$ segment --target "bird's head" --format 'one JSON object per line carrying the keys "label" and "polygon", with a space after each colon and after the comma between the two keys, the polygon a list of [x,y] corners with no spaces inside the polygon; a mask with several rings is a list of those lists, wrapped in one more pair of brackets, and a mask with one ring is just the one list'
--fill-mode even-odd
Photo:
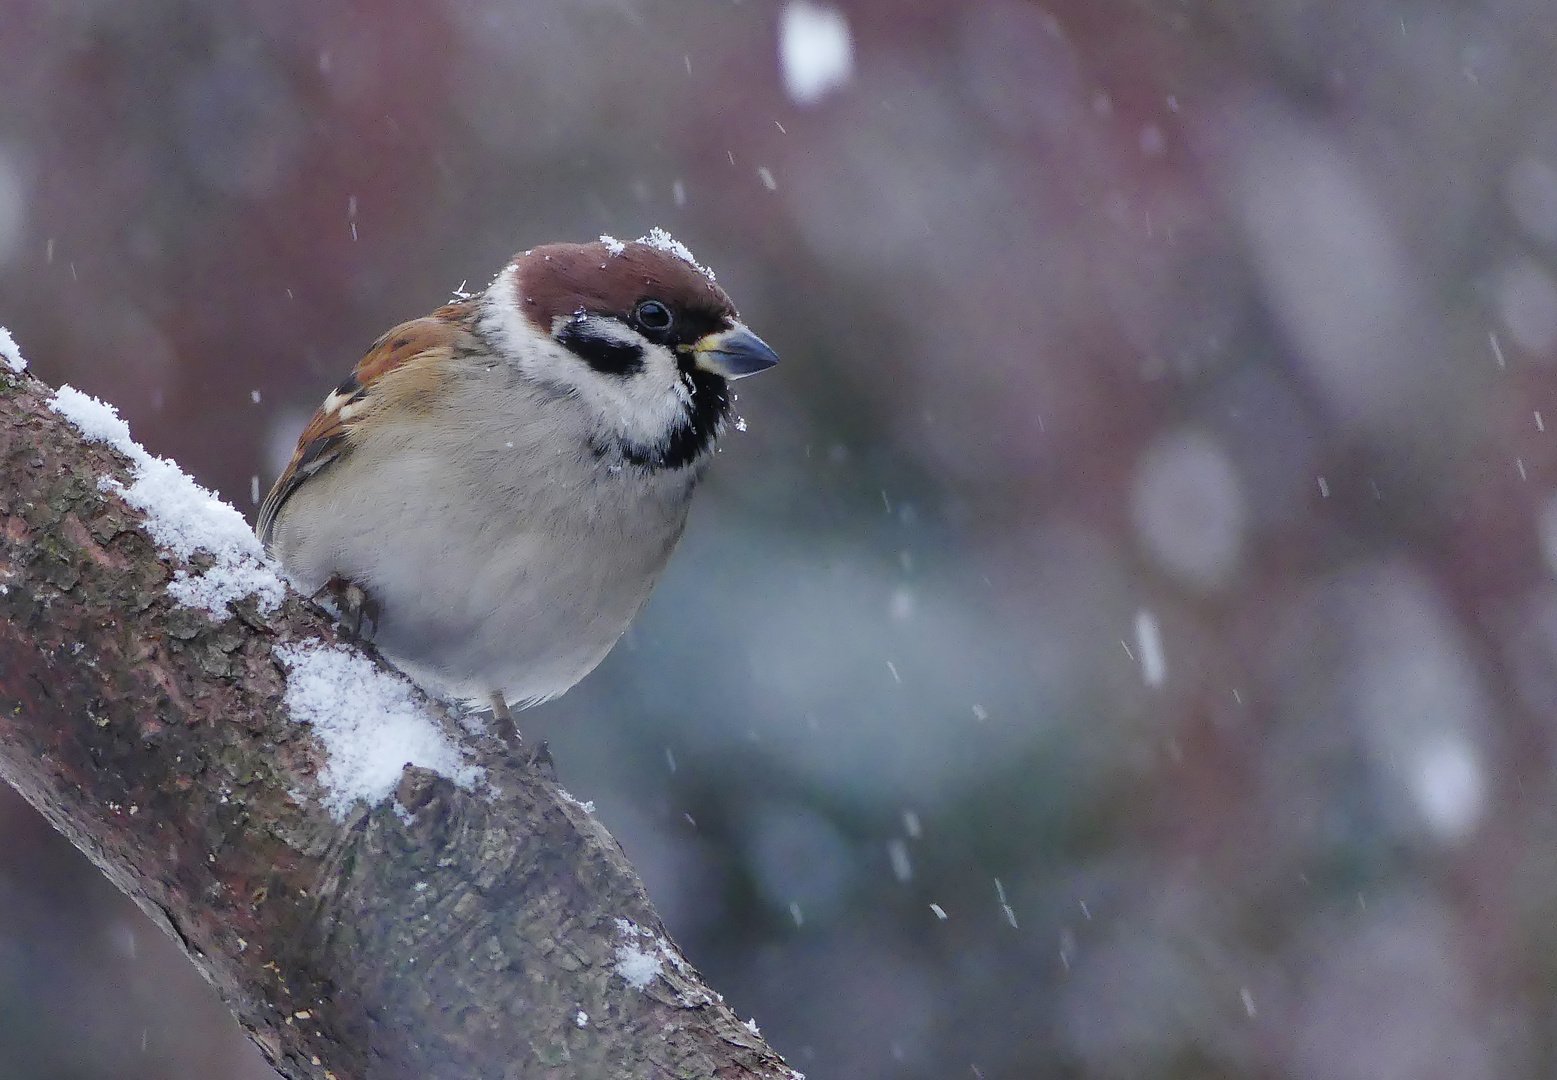
{"label": "bird's head", "polygon": [[603,237],[597,243],[544,245],[520,254],[498,275],[482,299],[481,327],[495,346],[526,378],[578,400],[598,420],[597,450],[649,468],[683,468],[708,453],[731,409],[729,382],[775,365],[778,355],[742,323],[728,295],[686,249],[659,229],[629,244]]}

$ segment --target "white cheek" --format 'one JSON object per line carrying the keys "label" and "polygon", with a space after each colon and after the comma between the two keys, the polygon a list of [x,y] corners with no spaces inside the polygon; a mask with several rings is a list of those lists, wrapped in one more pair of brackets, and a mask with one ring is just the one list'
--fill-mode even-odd
{"label": "white cheek", "polygon": [[593,318],[592,334],[644,347],[642,370],[627,377],[608,375],[594,370],[548,335],[540,332],[524,316],[517,301],[513,266],[500,273],[488,291],[481,327],[498,349],[529,379],[562,390],[581,404],[601,428],[639,444],[656,445],[681,421],[692,396],[669,349],[645,342],[640,336],[613,320]]}
{"label": "white cheek", "polygon": [[628,377],[603,376],[591,371],[580,382],[580,392],[622,434],[639,443],[651,444],[660,441],[683,417],[691,394],[681,377],[673,353],[663,346],[645,344],[642,370]]}

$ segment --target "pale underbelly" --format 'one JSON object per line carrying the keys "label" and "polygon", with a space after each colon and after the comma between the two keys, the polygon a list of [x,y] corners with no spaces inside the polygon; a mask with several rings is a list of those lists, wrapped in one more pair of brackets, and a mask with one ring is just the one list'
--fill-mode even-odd
{"label": "pale underbelly", "polygon": [[[678,540],[687,513],[684,499],[669,513],[647,516],[619,503],[587,513],[562,505],[497,524],[493,515],[445,503],[436,514],[419,515],[404,507],[400,514],[352,513],[349,501],[312,500],[304,490],[290,501],[277,525],[274,549],[298,584],[314,590],[337,575],[364,588],[378,611],[378,621],[363,627],[382,652],[436,696],[486,703],[496,691],[513,703],[530,704],[563,694],[601,661],[645,601]],[[391,529],[369,527],[387,516],[396,523]]]}

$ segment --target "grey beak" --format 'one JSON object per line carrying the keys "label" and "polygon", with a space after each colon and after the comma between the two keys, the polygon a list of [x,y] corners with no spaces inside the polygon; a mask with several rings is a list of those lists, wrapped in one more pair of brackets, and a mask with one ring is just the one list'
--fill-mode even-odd
{"label": "grey beak", "polygon": [[770,368],[779,362],[779,357],[768,345],[743,325],[737,324],[730,329],[704,336],[693,347],[694,360],[699,367],[732,380],[742,378]]}

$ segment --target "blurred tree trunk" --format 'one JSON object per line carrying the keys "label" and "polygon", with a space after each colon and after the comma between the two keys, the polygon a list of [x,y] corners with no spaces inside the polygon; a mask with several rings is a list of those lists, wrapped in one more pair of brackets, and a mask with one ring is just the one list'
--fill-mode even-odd
{"label": "blurred tree trunk", "polygon": [[[283,706],[284,674],[272,651],[282,643],[336,638],[331,626],[295,594],[268,616],[246,599],[224,623],[180,606],[165,593],[179,561],[157,551],[135,510],[98,484],[103,476],[130,479],[126,459],[107,446],[88,443],[48,406],[48,387],[0,372],[0,774],[179,942],[277,1069],[288,1078],[747,1077],[788,1077],[792,1073],[679,956],[615,840],[546,775],[514,765],[496,744],[457,733],[486,769],[491,789],[474,795],[433,772],[407,767],[393,799],[370,810],[360,803],[341,824],[319,804],[322,746]],[[617,970],[623,957],[640,983],[637,989]]]}

